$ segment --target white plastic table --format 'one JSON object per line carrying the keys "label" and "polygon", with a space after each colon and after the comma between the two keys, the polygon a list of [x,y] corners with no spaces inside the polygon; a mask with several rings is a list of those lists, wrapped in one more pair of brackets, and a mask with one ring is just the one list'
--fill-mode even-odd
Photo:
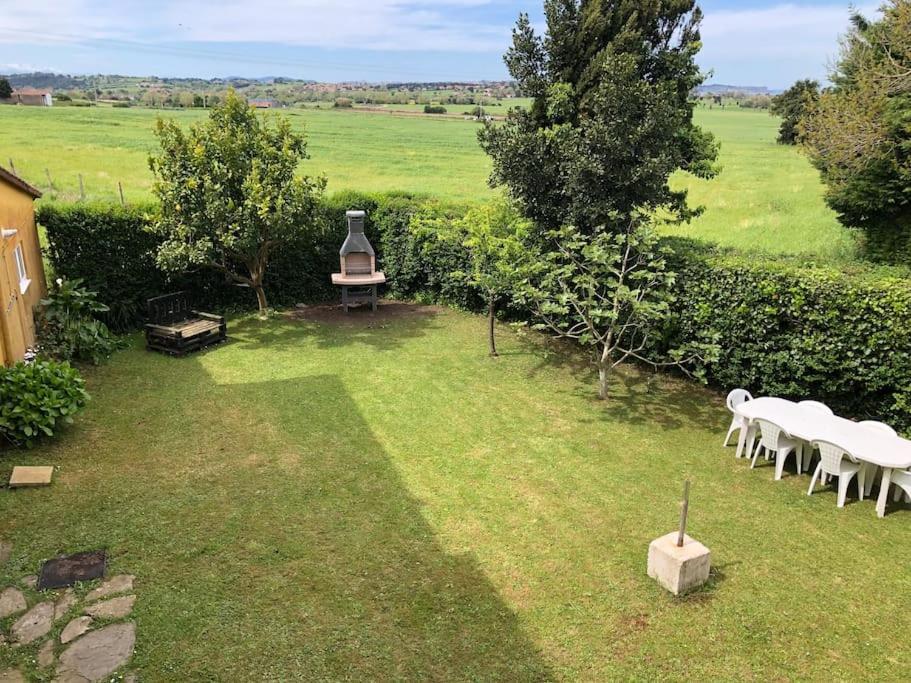
{"label": "white plastic table", "polygon": [[762,419],[775,423],[792,436],[805,441],[824,440],[838,445],[857,459],[879,466],[883,469],[881,488],[876,510],[879,517],[884,516],[893,470],[911,469],[911,441],[866,427],[856,422],[833,415],[828,415],[785,399],[764,397],[743,403],[736,407],[736,413],[746,419],[750,429],[741,429],[737,450],[737,458],[742,456],[748,436],[755,428],[753,423],[757,419]]}

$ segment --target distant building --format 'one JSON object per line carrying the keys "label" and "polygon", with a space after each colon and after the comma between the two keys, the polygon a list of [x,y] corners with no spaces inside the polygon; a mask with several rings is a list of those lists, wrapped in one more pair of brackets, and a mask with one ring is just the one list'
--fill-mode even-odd
{"label": "distant building", "polygon": [[273,101],[269,100],[259,99],[253,99],[249,100],[249,106],[256,108],[261,108],[263,109],[272,108],[274,105]]}
{"label": "distant building", "polygon": [[29,106],[44,106],[48,107],[53,106],[53,101],[51,91],[49,90],[30,88],[20,88],[13,91],[11,97],[0,101],[5,104],[17,104]]}

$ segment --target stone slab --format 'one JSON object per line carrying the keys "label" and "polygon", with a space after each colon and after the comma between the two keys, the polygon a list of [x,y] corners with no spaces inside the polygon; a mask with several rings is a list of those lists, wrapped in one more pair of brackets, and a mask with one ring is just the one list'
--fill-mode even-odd
{"label": "stone slab", "polygon": [[10,630],[14,640],[21,644],[25,645],[45,636],[51,629],[53,623],[54,605],[50,602],[43,602],[36,605],[14,622]]}
{"label": "stone slab", "polygon": [[54,469],[52,466],[14,466],[9,483],[10,488],[42,486],[50,485]]}
{"label": "stone slab", "polygon": [[74,640],[88,631],[93,623],[93,619],[88,616],[81,616],[69,622],[62,631],[60,637],[61,644],[66,644]]}
{"label": "stone slab", "polygon": [[55,622],[63,618],[77,602],[77,598],[72,588],[67,588],[64,592],[58,599],[55,604],[54,622]]}
{"label": "stone slab", "polygon": [[9,587],[0,592],[0,619],[25,611],[27,608],[27,603],[25,598],[21,591],[13,587]]}
{"label": "stone slab", "polygon": [[43,643],[38,652],[36,660],[39,667],[44,668],[50,667],[54,662],[54,644],[52,640],[48,640]]}
{"label": "stone slab", "polygon": [[109,599],[98,603],[93,604],[85,608],[84,612],[89,615],[94,617],[112,619],[119,619],[128,615],[132,610],[136,597],[135,595],[129,595]]}
{"label": "stone slab", "polygon": [[685,534],[683,547],[677,547],[678,532],[672,532],[653,541],[649,547],[647,572],[649,576],[676,596],[703,585],[709,578],[711,563],[711,555],[709,549],[699,542]]}
{"label": "stone slab", "polygon": [[90,633],[73,642],[60,657],[57,670],[58,678],[65,680],[73,680],[75,675],[89,681],[101,680],[121,667],[127,662],[132,654],[135,643],[135,623],[121,623],[111,625]]}
{"label": "stone slab", "polygon": [[90,592],[86,597],[87,603],[101,598],[120,593],[129,592],[133,590],[133,585],[134,575],[117,575],[105,581],[101,585]]}

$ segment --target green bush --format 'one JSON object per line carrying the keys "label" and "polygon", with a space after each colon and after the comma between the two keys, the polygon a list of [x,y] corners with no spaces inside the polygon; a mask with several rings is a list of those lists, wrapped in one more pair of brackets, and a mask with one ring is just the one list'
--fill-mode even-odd
{"label": "green bush", "polygon": [[110,311],[107,306],[97,301],[97,294],[84,288],[81,280],[65,280],[58,278],[51,288],[47,298],[41,300],[41,304],[36,313],[36,324],[41,354],[60,361],[76,360],[98,364],[109,357],[115,350],[123,346],[123,342],[112,335],[106,324],[94,316]]}
{"label": "green bush", "polygon": [[433,105],[429,104],[424,106],[424,114],[446,114],[447,112],[446,107],[439,105]]}
{"label": "green bush", "polygon": [[721,347],[720,359],[706,368],[709,380],[721,388],[745,387],[755,394],[822,400],[840,413],[858,418],[882,420],[906,432],[911,431],[911,281],[890,269],[856,266],[852,272],[780,258],[749,257],[674,241],[676,254],[671,267],[678,272],[675,313],[672,324],[659,344],[668,349],[684,341],[716,341]]}
{"label": "green bush", "polygon": [[14,445],[30,447],[41,437],[54,435],[61,425],[71,423],[73,415],[84,407],[88,399],[83,380],[77,371],[68,364],[44,360],[39,360],[30,364],[20,363],[8,368],[0,368],[0,434]]}

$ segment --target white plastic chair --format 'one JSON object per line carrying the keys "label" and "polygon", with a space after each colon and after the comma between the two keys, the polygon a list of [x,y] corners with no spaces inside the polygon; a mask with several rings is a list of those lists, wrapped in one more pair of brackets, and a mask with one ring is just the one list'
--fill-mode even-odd
{"label": "white plastic chair", "polygon": [[742,430],[747,428],[746,420],[742,417],[736,414],[735,409],[740,405],[745,402],[753,400],[753,396],[747,391],[743,389],[734,389],[728,395],[726,401],[727,407],[732,414],[732,421],[725,438],[723,446],[728,447],[731,436],[738,430]]}
{"label": "white plastic chair", "polygon": [[753,469],[760,454],[760,450],[764,449],[767,455],[771,453],[776,453],[776,465],[775,480],[781,480],[784,466],[788,456],[793,452],[796,460],[798,473],[802,471],[802,457],[800,441],[792,437],[779,426],[766,420],[756,419],[760,432],[760,440],[753,457],[750,468]]}
{"label": "white plastic chair", "polygon": [[814,446],[820,451],[820,462],[815,471],[808,490],[808,496],[812,495],[816,483],[819,478],[826,475],[838,477],[838,485],[837,508],[844,508],[848,486],[856,474],[859,498],[862,502],[864,498],[864,482],[865,470],[849,452],[837,445],[824,441],[815,441]]}
{"label": "white plastic chair", "polygon": [[907,470],[905,471],[894,471],[892,475],[891,483],[896,485],[895,493],[893,498],[894,502],[899,502],[904,492],[905,499],[911,502],[911,470]]}
{"label": "white plastic chair", "polygon": [[[869,497],[878,474],[879,467],[871,463],[862,463],[866,469],[865,476],[865,496]],[[859,425],[897,438],[897,432],[890,426],[882,422],[869,420],[860,422]]]}
{"label": "white plastic chair", "polygon": [[820,413],[828,415],[834,415],[833,410],[823,403],[818,401],[808,400],[801,401],[796,405],[814,410]]}

